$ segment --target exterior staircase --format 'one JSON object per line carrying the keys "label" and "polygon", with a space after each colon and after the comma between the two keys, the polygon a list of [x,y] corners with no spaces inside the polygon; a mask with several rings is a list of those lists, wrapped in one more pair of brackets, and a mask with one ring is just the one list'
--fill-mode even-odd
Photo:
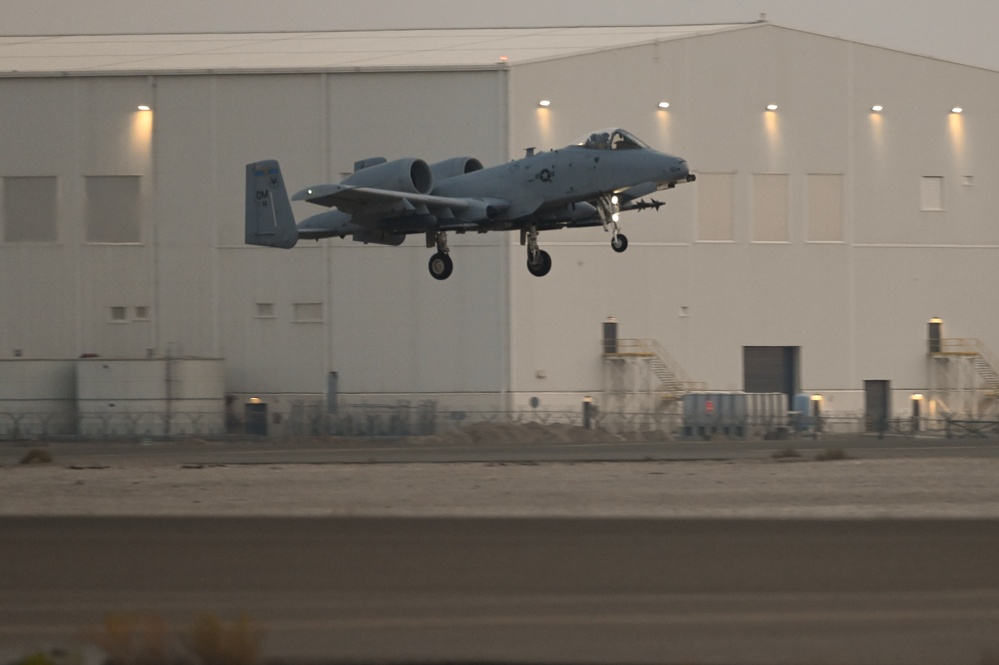
{"label": "exterior staircase", "polygon": [[607,340],[604,344],[604,358],[632,358],[645,360],[648,364],[649,369],[658,382],[654,391],[664,400],[678,400],[687,392],[705,390],[705,383],[693,381],[658,341],[650,339],[637,339],[619,338],[613,341]]}
{"label": "exterior staircase", "polygon": [[[996,410],[999,405],[999,361],[991,351],[981,340],[973,338],[942,338],[940,342],[939,350],[932,350],[929,355],[935,358],[963,358],[970,364],[978,378],[979,382],[975,389],[978,395],[978,402],[977,406],[978,414],[983,415]],[[941,402],[942,409],[945,413],[949,411]]]}
{"label": "exterior staircase", "polygon": [[991,351],[980,340],[973,338],[945,338],[940,340],[940,351],[931,353],[934,356],[962,356],[968,358],[982,380],[982,388],[995,393],[999,396],[999,362]]}
{"label": "exterior staircase", "polygon": [[996,366],[991,363],[982,355],[977,355],[972,358],[972,362],[988,389],[995,391],[999,391],[999,371],[997,371]]}

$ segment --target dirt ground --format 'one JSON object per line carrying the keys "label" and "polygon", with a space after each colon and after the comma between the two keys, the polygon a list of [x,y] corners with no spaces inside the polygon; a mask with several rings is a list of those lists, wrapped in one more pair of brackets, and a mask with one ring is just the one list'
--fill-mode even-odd
{"label": "dirt ground", "polygon": [[[450,445],[454,446],[479,444],[502,445],[526,445],[572,443],[580,444],[597,443],[609,443],[625,441],[626,437],[598,429],[586,429],[565,424],[551,424],[545,425],[533,422],[520,424],[503,422],[479,422],[441,434],[422,436],[408,437],[403,441],[424,445]],[[662,433],[647,435],[630,434],[626,440],[669,440],[669,435]]]}
{"label": "dirt ground", "polygon": [[[807,517],[840,518],[920,517],[999,518],[999,456],[980,456],[818,461],[812,456],[715,461],[661,461],[587,462],[584,455],[572,462],[486,462],[343,464],[190,464],[142,455],[115,455],[82,465],[60,463],[57,451],[50,462],[22,464],[4,462],[0,469],[0,515],[356,516],[709,517]],[[517,425],[480,423],[452,433],[400,442],[446,449],[450,446],[613,443],[622,439],[616,435],[559,425]]]}

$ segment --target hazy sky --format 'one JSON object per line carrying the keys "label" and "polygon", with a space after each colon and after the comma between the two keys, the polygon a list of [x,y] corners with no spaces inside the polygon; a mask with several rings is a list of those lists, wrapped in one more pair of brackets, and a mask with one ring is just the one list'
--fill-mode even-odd
{"label": "hazy sky", "polygon": [[999,3],[994,0],[168,0],[87,0],[79,3],[62,0],[0,0],[0,35],[285,31],[466,27],[524,27],[580,25],[626,25],[737,22],[757,20],[762,12],[777,24],[999,70]]}

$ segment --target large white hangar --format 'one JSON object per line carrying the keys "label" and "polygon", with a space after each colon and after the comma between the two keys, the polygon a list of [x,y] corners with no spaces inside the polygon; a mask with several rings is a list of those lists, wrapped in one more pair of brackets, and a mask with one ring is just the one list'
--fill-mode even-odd
{"label": "large white hangar", "polygon": [[[0,411],[45,410],[47,396],[65,406],[74,396],[63,384],[74,374],[51,363],[93,356],[105,359],[219,359],[230,409],[256,397],[280,415],[300,408],[324,410],[332,387],[340,404],[435,404],[438,411],[574,410],[589,395],[606,411],[662,408],[662,394],[698,389],[815,395],[824,415],[848,418],[949,414],[975,416],[994,412],[997,381],[990,349],[999,350],[999,309],[995,308],[999,239],[999,73],[761,23],[735,25],[252,34],[134,35],[0,38],[0,215],[0,352],[6,384]],[[602,127],[623,127],[658,149],[686,158],[698,181],[658,194],[662,208],[624,214],[629,249],[617,254],[599,227],[541,233],[540,243],[553,257],[553,270],[542,279],[528,273],[517,233],[451,235],[454,274],[444,282],[430,278],[422,234],[396,248],[337,239],[303,243],[289,252],[244,245],[244,164],[269,157],[280,161],[289,188],[339,181],[363,158],[474,156],[488,166],[562,145]],[[44,359],[43,378],[25,368]],[[298,219],[317,210],[295,202]]]}

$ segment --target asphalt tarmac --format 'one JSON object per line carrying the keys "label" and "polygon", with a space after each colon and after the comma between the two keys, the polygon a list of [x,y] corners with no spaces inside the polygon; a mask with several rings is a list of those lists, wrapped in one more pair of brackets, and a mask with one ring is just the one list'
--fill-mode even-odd
{"label": "asphalt tarmac", "polygon": [[7,518],[0,521],[0,642],[27,645],[72,642],[111,613],[136,612],[159,616],[181,627],[204,611],[224,618],[251,617],[266,630],[265,655],[292,660],[334,662],[774,663],[979,663],[999,650],[999,523],[988,521],[414,519]]}
{"label": "asphalt tarmac", "polygon": [[[182,629],[206,611],[226,620],[246,615],[265,630],[264,657],[296,662],[712,663],[989,664],[999,659],[999,441],[856,437],[823,440],[678,442],[652,444],[421,446],[383,440],[333,447],[314,442],[99,444],[64,443],[47,446],[56,461],[45,465],[16,465],[28,445],[0,445],[0,664],[45,645],[80,647],[92,663],[101,657],[87,636],[111,614],[161,618]],[[845,461],[816,462],[819,452],[844,450]],[[773,458],[790,447],[801,457]]]}

